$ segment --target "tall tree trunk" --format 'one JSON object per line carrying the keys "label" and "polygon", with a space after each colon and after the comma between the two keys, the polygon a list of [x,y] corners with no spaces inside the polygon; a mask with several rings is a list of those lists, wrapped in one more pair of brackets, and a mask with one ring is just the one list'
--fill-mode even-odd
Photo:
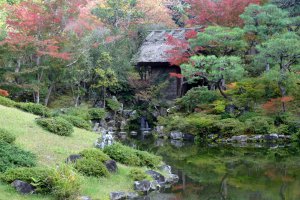
{"label": "tall tree trunk", "polygon": [[228,99],[228,97],[224,92],[222,86],[222,80],[224,79],[222,79],[218,81],[216,85],[218,89],[219,90],[221,95],[226,99]]}
{"label": "tall tree trunk", "polygon": [[45,106],[48,106],[50,97],[52,93],[54,87],[54,83],[51,83],[50,87],[48,88],[48,92],[45,99]]}

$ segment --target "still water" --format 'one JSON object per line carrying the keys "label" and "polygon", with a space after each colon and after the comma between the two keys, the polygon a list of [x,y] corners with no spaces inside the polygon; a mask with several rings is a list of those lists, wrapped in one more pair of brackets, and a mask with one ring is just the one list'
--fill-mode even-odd
{"label": "still water", "polygon": [[257,145],[208,145],[196,145],[192,143],[183,143],[179,141],[172,141],[150,138],[142,140],[130,139],[122,141],[128,145],[133,146],[141,150],[146,150],[156,154],[162,156],[165,163],[172,166],[172,171],[180,177],[179,183],[160,194],[152,195],[151,200],[221,200],[300,200],[300,147],[297,145],[277,145],[273,144]]}

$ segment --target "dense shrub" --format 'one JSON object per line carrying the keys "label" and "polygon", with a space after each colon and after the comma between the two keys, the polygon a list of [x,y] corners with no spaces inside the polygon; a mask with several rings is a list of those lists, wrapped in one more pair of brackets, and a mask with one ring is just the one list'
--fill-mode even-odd
{"label": "dense shrub", "polygon": [[108,99],[106,100],[107,104],[107,107],[113,111],[116,111],[120,109],[121,108],[121,104],[115,99]]}
{"label": "dense shrub", "polygon": [[73,132],[73,126],[71,123],[64,119],[60,117],[53,117],[51,118],[40,118],[36,120],[38,125],[42,126],[42,127],[51,132],[58,135],[65,136],[70,136]]}
{"label": "dense shrub", "polygon": [[151,180],[151,176],[147,174],[141,169],[137,168],[132,168],[134,169],[131,169],[129,173],[129,177],[135,181],[147,180]]}
{"label": "dense shrub", "polygon": [[174,114],[175,115],[170,115],[166,117],[159,117],[158,120],[158,124],[165,126],[166,132],[169,132],[175,130],[195,135],[203,136],[217,131],[215,124],[216,121],[220,119],[220,117],[215,115],[209,115],[198,113],[197,114],[193,114],[186,116]]}
{"label": "dense shrub", "polygon": [[274,121],[273,119],[268,117],[261,116],[259,117],[254,117],[246,120],[245,123],[246,128],[246,132],[252,134],[268,134],[274,127]]}
{"label": "dense shrub", "polygon": [[87,121],[89,121],[91,119],[88,108],[86,107],[73,107],[71,108],[63,109],[63,113],[67,115],[75,116],[83,119]]}
{"label": "dense shrub", "polygon": [[18,108],[19,108],[24,111],[37,115],[42,116],[49,117],[51,114],[50,110],[46,107],[40,104],[30,103],[19,103],[15,106]]}
{"label": "dense shrub", "polygon": [[66,115],[61,115],[61,117],[65,119],[75,126],[76,127],[88,130],[91,130],[91,124],[87,121],[81,118],[76,116]]}
{"label": "dense shrub", "polygon": [[[275,118],[275,125],[280,126],[278,127],[282,129],[281,130],[278,131],[285,131],[285,134],[290,134],[297,133],[300,129],[300,121],[299,117],[295,116],[290,113],[283,113],[285,114],[277,115]],[[285,130],[283,130],[284,127]]]}
{"label": "dense shrub", "polygon": [[0,141],[0,172],[4,172],[6,170],[10,168],[17,167],[31,167],[35,165],[36,163],[36,156],[31,153],[23,150],[13,145],[9,144],[5,142]]}
{"label": "dense shrub", "polygon": [[213,102],[217,100],[219,97],[218,93],[215,91],[208,90],[208,88],[206,87],[195,87],[188,91],[182,98],[178,99],[177,100],[176,104],[186,111],[188,112],[192,111],[199,106],[203,104],[208,104]]}
{"label": "dense shrub", "polygon": [[110,160],[110,157],[107,155],[102,151],[98,149],[94,148],[95,149],[88,149],[84,150],[79,153],[83,158],[92,159],[99,162],[104,162]]}
{"label": "dense shrub", "polygon": [[2,128],[0,128],[0,141],[6,142],[8,143],[12,143],[14,142],[16,138],[15,135],[14,135],[10,132]]}
{"label": "dense shrub", "polygon": [[12,107],[16,106],[17,103],[14,101],[8,98],[1,96],[0,97],[0,105],[7,106],[8,107]]}
{"label": "dense shrub", "polygon": [[113,159],[119,162],[127,165],[138,166],[143,166],[154,167],[160,164],[161,160],[161,157],[157,156],[154,155],[144,151],[141,151],[133,149],[127,146],[122,145],[118,143],[115,144],[110,146],[108,146],[104,149],[104,153],[108,155]]}
{"label": "dense shrub", "polygon": [[49,178],[52,172],[52,170],[44,167],[34,167],[30,168],[26,167],[21,167],[23,168],[15,168],[9,169],[4,173],[0,176],[0,177],[2,181],[10,184],[11,183],[16,180],[19,180],[24,181],[33,185],[36,187],[36,192],[39,193],[49,193],[51,190],[51,184]]}
{"label": "dense shrub", "polygon": [[224,113],[226,108],[227,103],[223,100],[218,100],[214,102],[213,103],[213,107],[214,105],[213,112],[213,113],[218,114]]}
{"label": "dense shrub", "polygon": [[81,177],[73,170],[72,166],[68,165],[59,165],[61,166],[55,168],[50,176],[50,180],[52,187],[52,194],[58,199],[64,200],[69,199],[75,199],[80,193]]}
{"label": "dense shrub", "polygon": [[104,118],[106,114],[105,110],[101,108],[91,108],[88,110],[90,117],[90,119],[95,120],[99,120]]}
{"label": "dense shrub", "polygon": [[109,174],[109,173],[105,165],[100,161],[96,160],[92,158],[83,158],[78,160],[77,160],[75,164],[75,169],[76,169],[81,173],[84,175],[89,176],[93,176],[97,177],[108,176]]}
{"label": "dense shrub", "polygon": [[241,135],[245,132],[245,128],[244,123],[240,122],[238,119],[230,118],[226,118],[228,119],[223,119],[216,122],[216,126],[217,126],[220,132],[223,136],[225,136],[229,137],[233,135]]}

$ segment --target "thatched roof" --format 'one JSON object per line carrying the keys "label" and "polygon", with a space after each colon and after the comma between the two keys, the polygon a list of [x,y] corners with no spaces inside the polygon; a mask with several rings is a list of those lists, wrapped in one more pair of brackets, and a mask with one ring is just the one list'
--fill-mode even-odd
{"label": "thatched roof", "polygon": [[167,36],[169,35],[175,37],[173,38],[181,39],[185,39],[185,33],[190,30],[197,30],[201,28],[192,28],[188,29],[186,28],[184,29],[178,29],[160,30],[156,30],[150,31],[139,50],[134,59],[134,62],[138,64],[139,63],[154,63],[158,62],[160,63],[164,62],[168,62],[168,56],[167,51],[172,49],[174,47],[171,45],[167,44]]}

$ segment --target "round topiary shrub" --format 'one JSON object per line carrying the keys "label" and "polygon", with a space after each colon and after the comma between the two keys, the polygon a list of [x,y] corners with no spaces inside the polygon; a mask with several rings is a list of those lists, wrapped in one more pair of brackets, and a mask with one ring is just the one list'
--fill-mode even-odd
{"label": "round topiary shrub", "polygon": [[97,177],[108,176],[109,174],[109,173],[105,165],[101,162],[97,160],[91,159],[93,158],[83,158],[78,160],[77,160],[75,164],[75,169],[76,169],[82,174],[88,176],[93,176]]}
{"label": "round topiary shrub", "polygon": [[72,124],[66,120],[60,117],[54,117],[50,118],[40,118],[36,120],[37,124],[49,131],[55,134],[62,136],[69,136],[74,132]]}
{"label": "round topiary shrub", "polygon": [[20,103],[16,104],[16,107],[22,110],[36,115],[48,117],[52,114],[51,113],[49,109],[47,107],[40,104],[30,103]]}
{"label": "round topiary shrub", "polygon": [[83,158],[92,159],[99,162],[103,162],[102,163],[106,161],[110,160],[110,157],[103,152],[99,149],[93,148],[95,149],[88,149],[84,150],[79,153]]}
{"label": "round topiary shrub", "polygon": [[87,121],[81,118],[76,116],[66,115],[61,115],[61,117],[65,119],[71,123],[76,127],[88,130],[91,130],[91,124]]}
{"label": "round topiary shrub", "polygon": [[16,137],[10,132],[2,128],[0,128],[0,141],[6,142],[9,143],[13,143],[15,141]]}

